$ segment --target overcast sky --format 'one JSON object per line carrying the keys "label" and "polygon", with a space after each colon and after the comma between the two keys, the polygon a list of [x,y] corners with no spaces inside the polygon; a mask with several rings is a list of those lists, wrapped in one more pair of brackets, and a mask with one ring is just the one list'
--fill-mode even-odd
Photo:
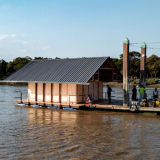
{"label": "overcast sky", "polygon": [[[140,47],[142,42],[146,42],[148,47],[147,52],[147,56],[154,54],[160,56],[160,43],[150,43],[153,42],[160,42],[160,0],[84,0],[0,0],[0,59],[3,59],[7,61],[11,61],[15,58],[28,56],[32,58],[37,57],[44,57],[53,58],[57,57],[64,58],[68,57],[71,58],[86,57],[109,56],[112,58],[119,58],[119,56],[123,51],[123,40],[127,36],[131,43],[141,43],[134,46],[130,46],[130,51],[134,50],[139,52],[141,51]],[[150,48],[156,48],[154,49],[148,49]]]}

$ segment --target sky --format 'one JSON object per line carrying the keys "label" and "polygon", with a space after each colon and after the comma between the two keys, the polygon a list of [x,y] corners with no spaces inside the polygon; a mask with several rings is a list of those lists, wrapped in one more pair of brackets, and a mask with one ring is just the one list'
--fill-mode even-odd
{"label": "sky", "polygon": [[[32,58],[37,57],[58,58],[68,58],[91,57],[105,57],[118,58],[123,52],[123,40],[127,37],[130,42],[130,51],[136,51],[141,52],[140,46],[144,41],[147,45],[147,55],[148,57],[154,54],[160,57],[160,22],[159,18],[160,14],[160,0],[133,0],[135,1],[127,0],[0,0],[0,59],[3,59],[8,62],[18,57],[23,57],[28,56]],[[139,43],[137,44],[131,44],[133,43]]]}

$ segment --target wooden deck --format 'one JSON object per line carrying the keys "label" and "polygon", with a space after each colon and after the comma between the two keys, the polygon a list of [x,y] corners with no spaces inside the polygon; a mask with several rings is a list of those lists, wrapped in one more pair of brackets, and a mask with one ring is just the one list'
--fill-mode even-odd
{"label": "wooden deck", "polygon": [[[103,110],[114,111],[129,112],[133,112],[131,111],[129,106],[127,107],[123,107],[123,101],[121,100],[113,100],[111,104],[108,103],[108,101],[101,100],[103,101],[99,101],[95,102],[91,105],[82,103],[78,104],[69,103],[71,104],[65,103],[58,103],[46,102],[42,102],[30,101],[30,105],[32,104],[36,104],[44,106],[51,106],[51,105],[60,107],[61,106],[63,108],[68,108],[66,107],[77,109],[90,109]],[[140,107],[134,112],[145,112],[160,113],[160,107]],[[22,100],[22,102],[27,105],[29,104],[28,100],[26,99],[24,100]],[[15,103],[21,103],[21,101],[21,100],[16,100]]]}

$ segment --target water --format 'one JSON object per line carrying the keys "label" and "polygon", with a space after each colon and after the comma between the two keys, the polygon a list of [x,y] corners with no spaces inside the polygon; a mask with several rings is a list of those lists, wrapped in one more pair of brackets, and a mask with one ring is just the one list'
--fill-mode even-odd
{"label": "water", "polygon": [[[160,120],[160,116],[146,116],[141,114],[118,112],[96,111],[70,111],[42,108],[22,107],[14,105],[14,101],[21,93],[15,93],[16,90],[22,90],[23,94],[23,99],[27,97],[27,86],[9,86],[5,85],[0,87],[0,153],[0,159],[14,160],[37,159],[52,159],[56,160],[67,159],[74,160],[81,159],[79,160],[116,159],[160,159],[160,146],[159,142],[160,136],[160,128],[159,124]],[[119,89],[114,89],[117,94]]]}
{"label": "water", "polygon": [[[114,88],[113,86],[112,91],[112,99],[121,100],[123,100],[123,89],[121,88]],[[147,99],[151,99],[152,98],[153,100],[153,94],[154,88],[145,88],[147,96]],[[103,97],[107,99],[107,93],[106,95],[107,91],[107,87],[104,87],[103,90]],[[132,89],[134,88],[130,88],[129,93],[129,98],[131,102],[132,94]],[[139,92],[139,88],[137,88],[137,99],[140,97]],[[160,88],[157,88],[157,89],[160,95]]]}

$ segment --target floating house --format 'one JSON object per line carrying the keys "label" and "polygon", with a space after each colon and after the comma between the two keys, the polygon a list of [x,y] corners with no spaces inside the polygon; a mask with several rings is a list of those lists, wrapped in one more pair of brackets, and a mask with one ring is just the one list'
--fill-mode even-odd
{"label": "floating house", "polygon": [[30,102],[54,104],[55,103],[72,103],[74,104],[83,103],[88,95],[91,95],[94,101],[98,100],[103,99],[103,82],[116,81],[122,81],[122,76],[117,68],[110,58],[111,57],[95,57],[91,58],[85,58],[65,59],[43,60],[38,60],[30,62],[14,73],[4,80],[7,82],[11,82],[28,83],[28,101]]}

